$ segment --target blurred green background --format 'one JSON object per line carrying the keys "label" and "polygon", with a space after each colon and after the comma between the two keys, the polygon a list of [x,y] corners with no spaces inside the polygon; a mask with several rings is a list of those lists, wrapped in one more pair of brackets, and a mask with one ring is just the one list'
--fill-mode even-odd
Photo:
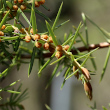
{"label": "blurred green background", "polygon": [[[39,61],[35,60],[34,67],[32,71],[32,73],[29,78],[27,73],[28,71],[28,64],[26,65],[22,65],[20,69],[20,71],[16,71],[16,68],[12,68],[14,69],[10,72],[10,74],[2,83],[4,86],[16,80],[20,79],[23,84],[23,88],[29,88],[28,93],[29,91],[29,98],[21,103],[24,104],[26,110],[46,110],[45,105],[46,104],[48,104],[52,109],[53,110],[61,110],[63,106],[63,108],[66,108],[62,110],[92,110],[87,106],[89,105],[93,105],[96,100],[97,108],[98,110],[102,110],[102,105],[107,107],[108,109],[108,104],[110,101],[110,97],[109,93],[110,91],[110,87],[109,82],[110,84],[109,63],[104,78],[101,83],[99,82],[106,54],[108,49],[107,48],[105,49],[101,49],[93,53],[97,66],[96,76],[95,74],[94,76],[93,74],[91,83],[93,88],[93,100],[91,101],[87,98],[84,91],[83,86],[80,81],[78,81],[73,77],[67,81],[67,83],[62,90],[60,90],[60,86],[55,86],[57,85],[61,85],[61,84],[63,80],[60,78],[54,78],[54,79],[50,87],[46,90],[45,89],[46,84],[53,70],[54,66],[50,66],[50,65],[43,71],[43,75],[39,79],[37,75],[38,69],[38,62]],[[70,22],[65,25],[59,29],[55,31],[55,34],[61,41],[65,33],[69,33],[71,31],[69,30],[74,30],[72,27],[73,25],[78,26],[79,22],[82,21],[81,13],[83,12],[84,13],[90,17],[97,25],[105,29],[109,32],[110,22],[110,1],[108,0],[63,0],[64,3],[62,13],[58,23],[59,24],[65,21],[66,20],[70,19]],[[51,10],[49,11],[46,10],[42,7],[38,9],[42,11],[42,12],[49,16],[52,21],[54,21],[56,15],[62,0],[46,0],[46,1],[45,5]],[[97,43],[104,42],[105,40],[102,35],[101,32],[88,21],[87,20],[87,24],[89,33],[89,40],[90,44],[93,43]],[[45,31],[45,20],[41,17],[37,15],[37,20],[38,28],[39,32]],[[90,70],[94,70],[90,61],[87,61],[86,67]],[[85,39],[85,36],[84,25],[81,31]],[[78,44],[75,46],[79,47],[83,45],[82,44]],[[65,94],[63,95],[61,97],[61,94]],[[25,60],[28,61],[30,60]]]}

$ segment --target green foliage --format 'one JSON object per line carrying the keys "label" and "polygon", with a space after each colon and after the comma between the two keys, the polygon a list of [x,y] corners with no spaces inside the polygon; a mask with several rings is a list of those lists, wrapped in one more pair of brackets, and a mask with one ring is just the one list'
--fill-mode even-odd
{"label": "green foliage", "polygon": [[[85,66],[86,63],[88,59],[90,59],[92,63],[95,70],[97,69],[92,53],[96,51],[98,47],[93,48],[89,47],[89,40],[87,23],[86,22],[87,20],[100,30],[104,36],[104,37],[109,44],[109,41],[110,33],[101,28],[95,23],[86,15],[82,12],[82,19],[84,23],[84,27],[80,21],[78,27],[74,26],[73,27],[75,31],[70,31],[70,33],[68,34],[64,34],[64,42],[60,42],[59,37],[60,36],[56,36],[54,31],[69,22],[71,20],[67,20],[62,23],[57,25],[58,21],[60,17],[63,5],[63,1],[61,4],[55,19],[52,26],[50,21],[51,21],[47,16],[37,9],[36,5],[35,4],[35,0],[31,1],[32,0],[24,0],[22,5],[25,6],[21,8],[21,4],[17,3],[17,9],[12,6],[16,5],[15,1],[11,0],[7,1],[8,0],[0,0],[0,64],[5,65],[8,67],[0,73],[0,81],[8,75],[10,70],[14,67],[17,67],[17,70],[19,70],[22,63],[26,64],[29,63],[28,73],[28,77],[31,74],[35,59],[38,59],[39,63],[39,67],[38,76],[42,76],[42,72],[49,64],[51,65],[56,64],[56,65],[47,84],[46,89],[48,88],[52,81],[53,77],[57,76],[58,77],[64,69],[63,79],[64,77],[64,79],[61,86],[62,89],[66,81],[66,80],[70,78],[74,75],[77,79],[81,81],[84,86],[84,89],[86,94],[89,98],[91,101],[92,97],[92,87],[90,83],[90,74],[88,70]],[[17,83],[19,81],[16,81],[11,84],[5,87],[4,88],[0,87],[0,92],[6,91],[7,92],[11,93],[11,95],[7,101],[3,101],[0,105],[0,106],[2,110],[9,109],[13,110],[17,108],[20,110],[24,110],[24,106],[20,104],[20,102],[26,99],[27,93],[27,88],[23,93],[19,94],[21,91],[21,84],[18,88],[17,91],[11,90],[9,90],[9,86],[10,87]],[[48,31],[39,33],[36,18],[37,20],[36,13],[44,18],[46,23],[45,24],[47,28]],[[102,71],[101,79],[101,81],[103,77],[107,66],[110,54],[110,49],[109,49],[105,60],[103,72]],[[75,47],[75,43],[79,43],[80,41],[85,46],[82,48],[86,50],[81,51],[81,50]],[[29,55],[30,61],[31,62],[26,62],[21,58],[26,57],[25,54]],[[29,26],[25,27],[24,23],[20,20],[20,16],[22,16]],[[85,30],[86,40],[84,37],[80,31],[80,30],[83,26]],[[25,45],[25,44],[28,43],[33,46],[31,51],[28,46]],[[44,4],[40,4],[38,5],[44,7],[44,9],[48,10],[48,6],[47,8]],[[28,18],[25,13],[28,13],[26,12],[30,13],[30,21]],[[96,110],[96,106],[92,107],[89,107],[93,110]],[[50,55],[46,62],[45,58],[47,58],[46,54]],[[47,110],[51,110],[48,105],[46,105]],[[12,24],[9,23],[10,20],[14,20]],[[107,110],[104,106],[103,107],[104,110]],[[10,47],[12,47],[12,50],[10,50]]]}
{"label": "green foliage", "polygon": [[45,106],[47,109],[48,110],[52,110],[46,103]]}
{"label": "green foliage", "polygon": [[[14,88],[13,91],[10,96],[9,99],[5,100],[2,100],[0,103],[0,109],[3,110],[7,109],[8,110],[8,109],[13,110],[17,109],[20,110],[25,110],[24,106],[21,104],[20,103],[24,100],[28,98],[27,96],[28,92],[27,94],[27,89],[26,89],[21,93],[21,91],[22,83],[18,88],[17,90],[18,92],[14,92]],[[11,86],[15,84],[16,82],[13,83],[9,85],[10,87]],[[16,94],[12,94],[14,93],[18,93]],[[17,94],[19,93],[21,94]],[[8,87],[9,86],[7,86],[7,87]],[[8,91],[7,90],[7,92],[8,92]]]}
{"label": "green foliage", "polygon": [[[95,101],[94,106],[88,106],[92,109],[90,110],[98,110],[96,106],[96,102]],[[110,110],[106,108],[107,107],[102,106],[103,110]],[[109,103],[109,107],[110,109],[110,105]]]}
{"label": "green foliage", "polygon": [[106,57],[103,69],[101,76],[100,81],[103,79],[107,66],[110,54],[110,47],[109,47]]}
{"label": "green foliage", "polygon": [[5,91],[11,93],[19,94],[21,92],[18,91],[8,90],[8,88],[16,84],[16,83],[20,80],[16,81],[12,83],[4,88],[0,88],[0,92]]}

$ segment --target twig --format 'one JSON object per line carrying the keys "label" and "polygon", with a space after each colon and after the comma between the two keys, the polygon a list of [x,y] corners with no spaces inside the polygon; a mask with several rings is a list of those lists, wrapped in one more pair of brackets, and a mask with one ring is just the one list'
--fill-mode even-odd
{"label": "twig", "polygon": [[[92,44],[88,46],[90,47],[86,48],[85,46],[81,47],[78,47],[77,50],[79,50],[81,52],[85,51],[89,51],[99,47],[99,49],[105,48],[110,46],[110,43],[104,42],[97,44]],[[44,58],[48,58],[51,57],[52,53],[44,53],[43,56]],[[21,58],[24,59],[30,59],[31,57],[31,55],[21,55]],[[72,51],[71,49],[72,54],[77,54],[77,51],[72,49]]]}

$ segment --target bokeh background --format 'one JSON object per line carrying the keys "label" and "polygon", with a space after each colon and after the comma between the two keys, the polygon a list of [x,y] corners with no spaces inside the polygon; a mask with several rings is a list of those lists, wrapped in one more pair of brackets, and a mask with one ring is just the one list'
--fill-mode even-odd
{"label": "bokeh background", "polygon": [[[49,88],[45,91],[45,87],[50,76],[53,70],[55,65],[51,66],[49,65],[43,72],[41,77],[39,78],[37,74],[38,70],[38,62],[36,59],[35,61],[33,69],[29,79],[27,74],[28,72],[28,64],[24,65],[21,65],[21,67],[19,71],[16,70],[16,68],[13,68],[7,78],[3,81],[1,85],[4,86],[9,84],[16,80],[21,79],[20,83],[18,85],[23,82],[23,89],[28,88],[28,93],[29,98],[21,103],[24,104],[26,110],[46,110],[45,105],[46,104],[50,106],[52,110],[90,110],[89,105],[93,106],[95,101],[96,102],[98,110],[103,110],[101,106],[104,106],[108,108],[108,104],[110,103],[110,94],[109,96],[110,90],[110,85],[109,63],[104,78],[100,83],[100,78],[106,54],[108,49],[107,48],[105,49],[101,49],[93,53],[97,66],[97,71],[92,73],[97,74],[90,77],[92,77],[91,83],[93,88],[93,98],[91,102],[86,96],[84,91],[83,86],[80,81],[77,81],[74,77],[74,76],[68,80],[67,81],[63,89],[61,91],[60,88],[62,81],[63,83],[63,79],[62,77],[63,73],[58,77],[53,79],[52,83]],[[54,20],[60,5],[62,1],[64,2],[62,11],[61,16],[58,23],[59,24],[65,21],[66,20],[70,19],[70,22],[65,25],[59,29],[55,31],[55,35],[61,40],[64,35],[64,33],[69,33],[71,29],[74,30],[72,27],[73,25],[78,26],[79,22],[82,21],[81,13],[83,12],[87,15],[99,26],[105,29],[109,32],[110,26],[110,1],[108,0],[46,0],[46,1],[45,5],[51,10],[49,11],[45,10],[42,6],[38,9],[40,10],[48,16],[53,22]],[[106,41],[101,33],[101,32],[88,21],[87,22],[88,29],[89,35],[89,43],[98,43]],[[36,14],[37,18],[38,29],[41,33],[43,30],[45,33],[45,22],[44,18],[41,17],[37,15]],[[87,61],[86,67],[93,72],[94,70],[90,61]],[[85,35],[84,26],[81,30],[84,37],[85,39]],[[1,71],[3,71],[5,67],[0,66]],[[79,45],[75,45],[78,47],[82,46],[82,44],[77,44]],[[32,44],[28,44],[30,49]],[[25,59],[25,61],[30,61],[27,59]],[[31,16],[28,13],[27,16]],[[28,26],[27,24],[24,25]]]}

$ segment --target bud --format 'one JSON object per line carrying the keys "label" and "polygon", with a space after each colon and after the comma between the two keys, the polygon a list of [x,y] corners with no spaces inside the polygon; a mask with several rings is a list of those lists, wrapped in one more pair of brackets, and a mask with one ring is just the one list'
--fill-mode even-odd
{"label": "bud", "polygon": [[45,43],[43,47],[44,47],[45,50],[48,50],[49,48],[49,43]]}
{"label": "bud", "polygon": [[1,30],[0,32],[0,36],[4,36],[4,34]]}
{"label": "bud", "polygon": [[55,57],[59,59],[61,56],[62,58],[62,52],[61,51],[57,51],[55,55]]}
{"label": "bud", "polygon": [[65,45],[64,48],[64,50],[68,51],[66,50],[68,50],[70,46],[69,45]]}
{"label": "bud", "polygon": [[27,43],[31,41],[31,37],[28,35],[26,35],[25,38],[25,40]]}
{"label": "bud", "polygon": [[6,26],[4,25],[2,25],[1,30],[4,30]]}
{"label": "bud", "polygon": [[25,5],[21,5],[20,8],[21,10],[25,10],[26,8],[26,6]]}
{"label": "bud", "polygon": [[62,51],[62,46],[61,45],[57,45],[56,48],[57,51]]}
{"label": "bud", "polygon": [[91,101],[92,98],[92,87],[89,81],[87,83],[85,80],[84,85],[84,89],[86,93],[86,94]]}
{"label": "bud", "polygon": [[89,80],[91,79],[90,74],[89,72],[86,68],[82,67],[82,72],[85,77]]}
{"label": "bud", "polygon": [[40,5],[36,0],[35,3],[35,7],[39,7]]}
{"label": "bud", "polygon": [[44,4],[45,2],[45,0],[42,0],[37,2],[40,4]]}
{"label": "bud", "polygon": [[31,34],[33,34],[33,28],[31,28],[30,31]]}
{"label": "bud", "polygon": [[52,37],[49,37],[49,42],[52,43],[53,43],[53,41]]}
{"label": "bud", "polygon": [[33,34],[33,39],[36,40],[40,39],[40,35],[39,34],[35,34],[34,36]]}
{"label": "bud", "polygon": [[18,0],[18,3],[22,3],[24,1],[22,0]]}
{"label": "bud", "polygon": [[42,44],[38,42],[36,42],[35,45],[37,48],[41,48]]}
{"label": "bud", "polygon": [[18,10],[18,6],[17,5],[13,5],[13,8],[16,12]]}
{"label": "bud", "polygon": [[41,38],[47,40],[48,39],[48,35],[41,35]]}

